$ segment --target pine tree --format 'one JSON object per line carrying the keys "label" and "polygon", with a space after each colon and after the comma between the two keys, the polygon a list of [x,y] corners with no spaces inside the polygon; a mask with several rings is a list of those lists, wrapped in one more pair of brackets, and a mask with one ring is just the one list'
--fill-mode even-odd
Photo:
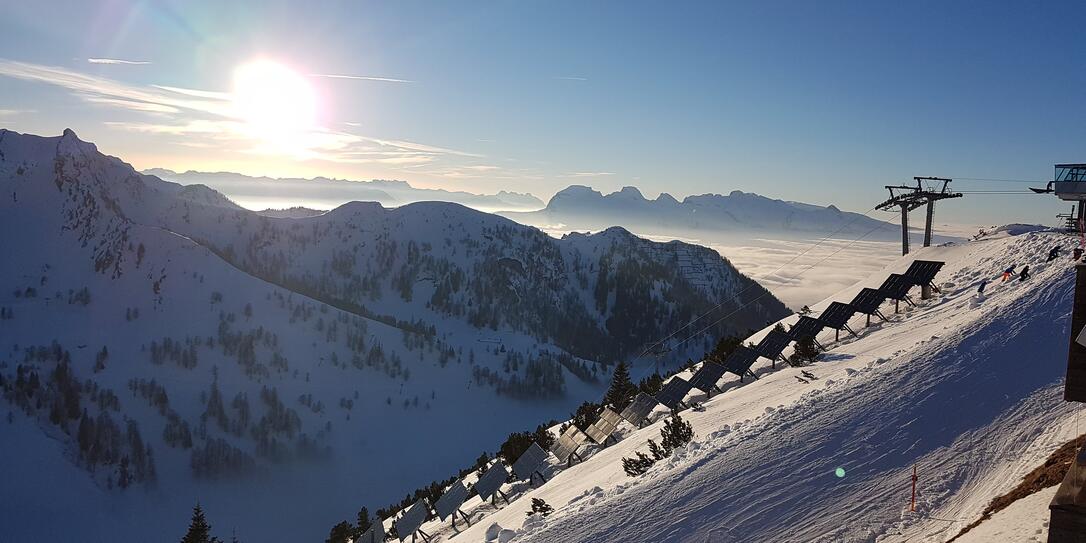
{"label": "pine tree", "polygon": [[622,458],[624,472],[631,477],[635,477],[645,473],[655,463],[654,459],[639,451],[635,451],[636,458]]}
{"label": "pine tree", "polygon": [[661,431],[662,440],[661,445],[668,453],[689,443],[694,438],[694,433],[691,424],[683,420],[677,413],[673,413],[670,418],[666,421]]}
{"label": "pine tree", "polygon": [[663,377],[658,373],[654,373],[646,377],[641,381],[638,387],[640,391],[652,396],[659,392],[663,385]]}
{"label": "pine tree", "polygon": [[614,371],[611,385],[604,397],[603,403],[613,406],[615,410],[620,411],[626,408],[632,401],[638,390],[630,379],[629,372],[625,362],[619,362]]}
{"label": "pine tree", "polygon": [[535,514],[540,514],[545,517],[550,515],[553,511],[553,507],[546,503],[543,499],[537,498],[532,498],[531,510],[525,514],[528,516]]}
{"label": "pine tree", "polygon": [[77,434],[77,439],[81,455],[83,455],[86,459],[90,459],[89,453],[94,442],[95,432],[93,419],[88,416],[86,409],[84,409],[80,421]]}
{"label": "pine tree", "polygon": [[729,356],[736,348],[742,344],[742,339],[735,336],[726,336],[721,338],[710,352],[704,357],[710,360],[721,362]]}
{"label": "pine tree", "polygon": [[655,442],[655,441],[649,438],[648,443],[650,452],[655,460],[658,461],[663,459],[669,457],[672,451],[663,447]]}
{"label": "pine tree", "polygon": [[122,458],[118,468],[118,485],[122,490],[127,488],[130,485],[131,479],[129,472],[129,460],[127,456]]}
{"label": "pine tree", "polygon": [[813,337],[807,337],[796,342],[795,348],[793,353],[789,360],[790,364],[794,366],[804,366],[816,360],[819,354],[819,350],[815,342]]}
{"label": "pine tree", "polygon": [[357,521],[355,537],[359,537],[367,531],[372,526],[367,507],[362,507],[359,511],[357,517]]}
{"label": "pine tree", "polygon": [[349,523],[344,520],[332,527],[329,537],[326,539],[325,543],[350,543],[355,536],[354,527]]}
{"label": "pine tree", "polygon": [[193,509],[192,517],[188,531],[182,539],[180,543],[222,543],[219,539],[210,535],[210,526],[206,520],[204,513],[198,502]]}
{"label": "pine tree", "polygon": [[602,405],[589,402],[583,402],[574,413],[572,417],[573,424],[583,431],[593,424],[599,419],[599,415],[602,410]]}

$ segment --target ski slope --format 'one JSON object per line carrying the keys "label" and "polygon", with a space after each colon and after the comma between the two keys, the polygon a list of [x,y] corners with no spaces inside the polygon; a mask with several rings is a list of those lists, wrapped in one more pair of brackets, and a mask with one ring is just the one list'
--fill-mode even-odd
{"label": "ski slope", "polygon": [[[833,300],[848,301],[863,286],[877,287],[888,272],[903,272],[913,258],[947,261],[936,280],[943,292],[896,316],[890,301],[884,308],[891,321],[862,328],[862,315],[851,321],[861,337],[833,343],[833,330],[818,337],[830,350],[807,370],[818,378],[800,382],[801,368],[770,369],[768,362],[754,366],[761,379],[743,384],[726,380],[725,391],[682,415],[696,430],[693,442],[637,479],[625,476],[620,460],[659,437],[663,412],[656,413],[656,422],[636,432],[627,426],[622,441],[565,470],[553,465],[551,481],[531,490],[522,482],[507,490],[514,502],[497,510],[472,498],[463,509],[473,517],[473,526],[457,534],[444,522],[431,521],[422,528],[430,534],[457,541],[592,542],[649,541],[838,541],[853,542],[944,541],[977,517],[990,499],[1012,487],[1027,472],[1076,431],[1078,410],[1061,400],[1074,272],[1068,258],[1044,265],[1043,258],[1054,243],[1070,246],[1070,239],[1054,233],[1035,232],[922,249],[812,308],[817,312]],[[1031,264],[1032,277],[1026,282],[990,283],[984,300],[974,295],[980,278],[992,278],[1011,264]],[[532,497],[544,500],[556,510],[547,518],[527,517]],[[912,465],[919,468],[917,512],[908,512]]]}

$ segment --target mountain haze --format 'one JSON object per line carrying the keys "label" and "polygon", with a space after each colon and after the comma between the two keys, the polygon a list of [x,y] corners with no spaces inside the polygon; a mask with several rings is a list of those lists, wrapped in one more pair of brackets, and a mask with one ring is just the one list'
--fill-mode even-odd
{"label": "mountain haze", "polygon": [[374,180],[364,181],[318,177],[312,179],[255,177],[229,172],[202,172],[194,171],[178,172],[161,168],[152,168],[142,172],[169,181],[185,185],[202,184],[226,194],[250,208],[289,207],[301,203],[307,206],[327,209],[352,201],[373,201],[389,207],[424,201],[453,202],[484,211],[505,210],[535,210],[543,207],[543,202],[530,194],[504,191],[489,195],[439,189],[417,188],[404,181],[392,180]]}
{"label": "mountain haze", "polygon": [[553,195],[544,209],[536,211],[504,212],[500,214],[523,223],[561,230],[599,230],[616,224],[640,233],[665,234],[694,238],[732,235],[767,234],[792,237],[820,237],[831,233],[845,239],[870,232],[869,239],[891,238],[896,231],[893,225],[864,215],[843,211],[833,206],[821,206],[767,198],[756,194],[734,191],[726,195],[708,194],[685,197],[681,202],[665,192],[653,200],[646,199],[637,188],[630,186],[606,195],[587,186],[573,185]]}

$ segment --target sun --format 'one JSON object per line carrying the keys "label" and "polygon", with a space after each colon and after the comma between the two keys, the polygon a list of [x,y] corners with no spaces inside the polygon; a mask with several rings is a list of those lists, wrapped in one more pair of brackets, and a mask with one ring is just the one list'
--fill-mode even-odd
{"label": "sun", "polygon": [[245,122],[254,135],[271,142],[287,144],[304,136],[316,124],[317,108],[317,96],[306,78],[283,64],[268,60],[258,60],[240,66],[234,71],[233,90],[233,103],[237,117]]}

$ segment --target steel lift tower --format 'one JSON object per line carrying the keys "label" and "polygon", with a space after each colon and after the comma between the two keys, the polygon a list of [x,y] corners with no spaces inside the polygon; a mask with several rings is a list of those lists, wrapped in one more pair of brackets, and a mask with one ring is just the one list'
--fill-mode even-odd
{"label": "steel lift tower", "polygon": [[[890,193],[890,198],[875,207],[880,210],[889,211],[895,208],[900,208],[902,229],[902,255],[908,255],[909,249],[908,212],[926,205],[927,209],[923,246],[928,248],[931,244],[934,203],[938,200],[963,197],[961,193],[950,192],[949,185],[952,179],[935,177],[914,177],[917,186],[902,185],[896,186],[886,186]],[[942,183],[941,189],[937,190],[925,187],[924,182]]]}

